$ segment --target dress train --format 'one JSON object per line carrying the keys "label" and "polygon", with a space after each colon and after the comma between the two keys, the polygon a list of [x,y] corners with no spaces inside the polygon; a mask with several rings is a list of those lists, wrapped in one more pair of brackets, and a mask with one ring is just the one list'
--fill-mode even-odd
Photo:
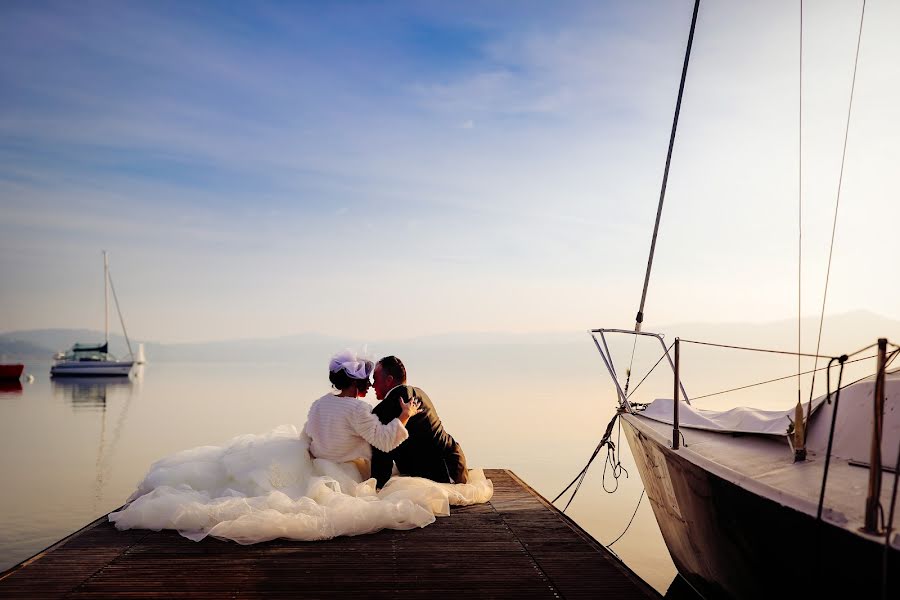
{"label": "dress train", "polygon": [[291,425],[283,425],[266,434],[238,436],[223,446],[204,446],[179,452],[154,463],[124,508],[108,516],[118,529],[171,529],[196,542],[208,536],[249,544],[280,538],[309,541],[370,533],[386,528],[402,530],[428,526],[438,516],[449,516],[449,506],[488,502],[494,488],[481,469],[470,470],[468,484],[444,484],[413,477],[394,477],[377,493],[374,479],[362,480],[356,465],[311,458],[308,451],[309,439]]}

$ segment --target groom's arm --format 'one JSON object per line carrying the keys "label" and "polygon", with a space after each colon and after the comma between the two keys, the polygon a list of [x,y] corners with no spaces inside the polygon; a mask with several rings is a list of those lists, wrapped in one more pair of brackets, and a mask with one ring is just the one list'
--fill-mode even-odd
{"label": "groom's arm", "polygon": [[[376,485],[378,489],[382,488],[390,478],[393,470],[393,459],[391,455],[373,447],[371,467],[372,475],[376,480]],[[399,395],[395,393],[374,407],[373,412],[379,419],[383,423],[388,423],[393,419],[398,417],[400,413]]]}
{"label": "groom's arm", "polygon": [[444,458],[448,473],[455,483],[459,484],[468,482],[468,474],[466,458],[460,445],[451,437],[452,445],[447,451]]}
{"label": "groom's arm", "polygon": [[393,460],[389,454],[373,447],[372,450],[371,475],[376,479],[376,485],[377,489],[381,489],[387,482],[391,476],[393,468]]}

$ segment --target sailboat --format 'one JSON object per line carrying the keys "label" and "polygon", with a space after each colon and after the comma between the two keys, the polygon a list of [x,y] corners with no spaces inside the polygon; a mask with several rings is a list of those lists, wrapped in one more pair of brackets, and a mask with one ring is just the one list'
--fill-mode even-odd
{"label": "sailboat", "polygon": [[134,364],[130,341],[122,319],[114,288],[113,293],[129,352],[129,358],[125,360],[118,360],[109,353],[109,320],[108,315],[109,301],[109,291],[112,286],[109,273],[108,254],[103,250],[104,275],[105,321],[104,342],[100,344],[92,343],[76,343],[66,352],[57,354],[50,371],[51,377],[126,377],[131,374]]}
{"label": "sailboat", "polygon": [[[678,573],[704,598],[803,598],[826,594],[857,598],[900,598],[900,536],[893,527],[900,471],[900,369],[890,370],[890,361],[900,355],[900,347],[883,338],[864,350],[878,358],[873,374],[846,386],[841,381],[843,367],[864,351],[827,357],[826,373],[829,379],[827,393],[801,405],[798,390],[797,407],[779,412],[737,407],[723,412],[693,408],[681,378],[680,347],[691,340],[678,340],[667,347],[662,334],[642,330],[644,304],[699,4],[696,0],[678,97],[644,290],[634,329],[593,329],[590,334],[613,381],[619,404],[618,415],[661,532]],[[639,406],[627,391],[631,373],[615,363],[608,338],[619,333],[659,344],[660,364],[667,364],[672,373],[672,396]],[[618,373],[630,376],[622,385]],[[746,351],[777,351],[743,347]]]}

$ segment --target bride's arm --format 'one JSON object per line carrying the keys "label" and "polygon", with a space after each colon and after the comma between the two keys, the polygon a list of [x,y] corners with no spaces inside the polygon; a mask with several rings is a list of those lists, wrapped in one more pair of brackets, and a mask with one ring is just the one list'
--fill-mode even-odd
{"label": "bride's arm", "polygon": [[355,432],[368,442],[372,446],[384,452],[389,452],[398,446],[410,436],[398,417],[386,424],[382,424],[376,415],[371,412],[371,407],[361,400],[358,407],[350,416],[350,422]]}

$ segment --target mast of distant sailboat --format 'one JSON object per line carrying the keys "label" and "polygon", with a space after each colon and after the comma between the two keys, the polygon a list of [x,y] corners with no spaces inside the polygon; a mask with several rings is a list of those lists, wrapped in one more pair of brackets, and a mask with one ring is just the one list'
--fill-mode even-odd
{"label": "mast of distant sailboat", "polygon": [[104,267],[104,326],[105,324],[104,335],[105,344],[107,347],[108,352],[108,308],[109,286],[108,265],[108,257],[107,252],[103,249]]}

